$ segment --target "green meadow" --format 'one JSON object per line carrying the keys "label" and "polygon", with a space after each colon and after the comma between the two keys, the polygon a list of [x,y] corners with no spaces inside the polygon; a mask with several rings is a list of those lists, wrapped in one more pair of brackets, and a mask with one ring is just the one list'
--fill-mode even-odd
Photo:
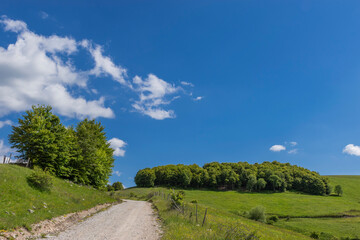
{"label": "green meadow", "polygon": [[[31,224],[47,219],[73,212],[79,211],[91,208],[99,204],[116,201],[107,194],[91,187],[82,186],[53,177],[53,186],[49,192],[45,191],[40,191],[29,186],[27,182],[27,177],[31,174],[33,170],[15,165],[1,164],[0,167],[0,230],[8,230],[16,227],[23,226],[29,229]],[[30,213],[29,209],[34,212]]]}
{"label": "green meadow", "polygon": [[[195,205],[191,202],[195,200],[204,215],[204,208],[208,208],[209,219],[207,228],[196,227],[191,221],[180,214],[175,214],[169,210],[168,201],[156,196],[153,200],[158,209],[166,227],[165,239],[201,239],[221,237],[225,230],[218,226],[242,226],[244,232],[255,232],[260,239],[308,239],[313,232],[322,234],[320,239],[356,239],[360,234],[360,217],[356,217],[360,212],[360,176],[329,176],[332,186],[339,184],[343,187],[344,192],[343,196],[318,196],[294,192],[272,193],[255,193],[231,191],[189,190],[185,190],[185,202],[187,207],[194,209]],[[279,220],[271,225],[250,220],[244,217],[246,212],[257,206],[264,206],[268,216],[278,215]],[[148,193],[158,191],[168,194],[170,189],[160,188],[133,188],[119,192],[122,197],[145,198]],[[209,230],[204,229],[212,229],[214,236],[207,236]]]}

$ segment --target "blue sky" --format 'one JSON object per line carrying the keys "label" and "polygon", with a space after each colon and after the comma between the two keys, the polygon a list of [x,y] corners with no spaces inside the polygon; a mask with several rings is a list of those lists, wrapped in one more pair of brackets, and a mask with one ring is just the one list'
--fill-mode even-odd
{"label": "blue sky", "polygon": [[1,23],[0,32],[0,143],[2,155],[8,150],[7,136],[11,130],[11,125],[33,103],[51,104],[66,126],[74,124],[85,116],[96,117],[106,127],[107,135],[118,148],[112,181],[122,181],[126,187],[134,185],[133,178],[139,169],[167,164],[202,164],[213,161],[226,162],[247,161],[251,163],[275,160],[300,165],[323,174],[360,174],[360,110],[357,106],[360,101],[360,47],[360,2],[356,1],[133,1],[71,1],[34,1],[30,4],[19,1],[1,1],[0,6]]}

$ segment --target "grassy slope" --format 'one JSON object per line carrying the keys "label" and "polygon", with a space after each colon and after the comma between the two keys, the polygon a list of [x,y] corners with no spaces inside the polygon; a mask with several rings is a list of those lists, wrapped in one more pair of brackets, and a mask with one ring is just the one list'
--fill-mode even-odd
{"label": "grassy slope", "polygon": [[[60,179],[54,178],[54,185],[51,192],[41,192],[32,188],[27,184],[26,177],[31,174],[32,170],[17,166],[11,165],[1,165],[0,166],[0,229],[10,229],[19,226],[24,226],[28,227],[33,223],[46,219],[50,219],[57,216],[90,208],[98,204],[108,202],[112,202],[115,200],[104,193],[89,187],[80,186],[66,182]],[[29,213],[28,209],[34,209],[35,213]],[[44,201],[47,205],[47,208],[44,208]],[[11,213],[7,215],[6,211]]]}
{"label": "grassy slope", "polygon": [[[185,199],[187,203],[193,200],[197,200],[201,206],[210,208],[210,212],[214,214],[213,218],[218,218],[217,222],[223,221],[222,218],[234,222],[237,218],[242,223],[254,230],[256,229],[264,239],[287,239],[288,232],[282,232],[278,229],[284,228],[301,233],[307,236],[312,232],[322,232],[329,233],[337,237],[353,237],[360,236],[360,217],[350,218],[292,218],[288,221],[283,219],[276,223],[274,227],[254,222],[244,218],[240,218],[236,215],[242,215],[244,211],[248,211],[255,206],[261,205],[265,207],[268,214],[275,214],[281,216],[310,217],[327,215],[352,214],[360,215],[360,176],[329,176],[332,186],[340,184],[344,191],[343,197],[331,196],[317,196],[291,192],[279,193],[242,193],[234,191],[229,191],[185,190],[186,194]],[[174,220],[166,222],[170,232],[170,236],[175,235],[176,229],[183,225]],[[125,193],[133,192],[140,195],[149,190],[135,188],[126,190]],[[186,231],[186,226],[184,232],[193,232],[191,231]],[[164,209],[163,214],[167,212]]]}
{"label": "grassy slope", "polygon": [[[309,219],[291,219],[291,221],[281,221],[276,225],[307,234],[314,232],[326,232],[338,237],[360,237],[360,226],[359,228],[360,218],[356,217],[357,218],[331,218]],[[328,207],[330,212],[343,212],[348,211],[348,213],[360,214],[360,176],[329,176],[332,185],[334,186],[340,184],[344,191],[343,197],[339,197],[333,202],[337,202],[327,206],[323,206],[322,209]],[[313,209],[315,213],[318,211],[313,205],[308,205],[309,209]],[[349,211],[351,210],[358,210],[356,211]]]}
{"label": "grassy slope", "polygon": [[[256,236],[266,240],[285,239],[293,240],[302,239],[309,239],[309,238],[300,234],[284,229],[250,220],[239,216],[224,208],[217,208],[215,204],[210,204],[210,199],[204,199],[200,200],[198,205],[199,217],[199,222],[201,222],[204,215],[205,208],[208,208],[207,222],[206,226],[202,227],[196,225],[194,217],[194,213],[195,205],[188,202],[194,199],[194,197],[187,197],[186,200],[187,205],[193,212],[192,218],[190,221],[188,215],[184,217],[173,210],[169,212],[169,202],[159,197],[155,197],[153,201],[155,205],[159,210],[159,213],[164,222],[165,232],[164,239],[174,240],[177,239],[234,239],[232,238],[225,238],[230,229],[239,229],[246,233],[256,232]],[[130,193],[137,195],[137,197],[146,196],[148,193],[156,191],[169,192],[166,188],[133,188],[120,191],[119,194],[123,197],[129,197]],[[195,196],[201,196],[204,191],[186,191],[186,195],[191,192],[194,194],[199,193]],[[210,194],[207,198],[211,198],[211,191],[206,191]]]}

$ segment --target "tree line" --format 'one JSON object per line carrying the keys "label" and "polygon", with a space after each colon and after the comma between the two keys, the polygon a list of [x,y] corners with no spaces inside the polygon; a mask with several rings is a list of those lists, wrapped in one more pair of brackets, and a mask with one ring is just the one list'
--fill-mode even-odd
{"label": "tree line", "polygon": [[151,168],[146,168],[138,171],[135,178],[136,185],[140,187],[167,186],[169,187],[192,188],[229,189],[241,189],[249,191],[280,191],[293,190],[316,195],[326,195],[331,193],[331,189],[328,178],[322,176],[316,172],[294,165],[274,161],[268,162],[250,164],[246,162],[230,163],[220,163],[216,162],[208,163],[201,167],[195,164],[191,165],[168,165]]}
{"label": "tree line", "polygon": [[53,175],[61,178],[70,180],[76,183],[87,185],[91,185],[97,188],[105,188],[112,170],[114,160],[113,155],[113,150],[107,141],[104,129],[100,122],[93,120],[85,119],[79,122],[74,126],[65,127],[60,121],[59,117],[52,113],[51,106],[37,105],[39,106],[32,106],[32,110],[27,111],[22,117],[18,119],[18,124],[12,127],[12,131],[9,137],[9,141],[16,150],[19,158],[29,162],[30,167],[37,166]]}

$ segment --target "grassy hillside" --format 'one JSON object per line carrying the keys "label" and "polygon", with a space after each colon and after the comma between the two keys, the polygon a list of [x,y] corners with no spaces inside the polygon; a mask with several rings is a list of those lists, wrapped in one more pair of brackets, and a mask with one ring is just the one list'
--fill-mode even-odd
{"label": "grassy hillside", "polygon": [[[342,197],[332,196],[318,196],[298,193],[296,192],[272,193],[248,193],[232,191],[186,190],[185,200],[189,205],[192,200],[197,200],[199,204],[202,208],[208,207],[210,211],[214,223],[228,222],[230,224],[240,223],[251,231],[255,230],[262,239],[300,239],[308,237],[313,232],[330,234],[340,239],[346,237],[355,238],[360,236],[360,217],[349,217],[360,215],[360,176],[329,176],[332,186],[339,184],[343,187],[344,193]],[[198,234],[191,230],[193,225],[188,225],[180,220],[176,220],[176,216],[168,216],[169,212],[165,210],[165,203],[157,199],[156,204],[160,206],[162,216],[164,216],[165,224],[170,231],[166,234],[168,239],[181,239],[181,233],[176,229],[183,228],[183,232],[187,233]],[[264,206],[268,215],[276,215],[282,218],[272,226],[252,221],[242,217],[245,211],[249,211],[250,209],[259,205]],[[139,196],[144,195],[154,189],[133,188],[124,191],[120,194],[127,195],[131,192]],[[301,237],[298,233],[304,234]],[[338,217],[346,215],[348,217]],[[162,187],[162,191],[166,191]]]}
{"label": "grassy hillside", "polygon": [[[216,204],[212,205],[208,201],[202,200],[198,201],[198,206],[199,220],[197,225],[195,221],[195,204],[189,202],[195,198],[187,196],[186,203],[188,211],[183,215],[174,210],[169,210],[169,202],[166,197],[156,196],[151,199],[159,212],[159,214],[163,221],[165,230],[164,239],[172,240],[179,239],[207,239],[261,239],[272,240],[283,239],[287,240],[310,239],[310,238],[301,234],[285,229],[254,221],[239,216],[224,208],[217,208]],[[142,199],[146,199],[149,193],[157,191],[167,194],[170,190],[163,188],[133,188],[120,191],[119,195],[126,198]],[[201,226],[205,210],[208,207],[207,218],[204,227]],[[256,238],[248,238],[253,233],[255,233]],[[201,196],[203,191],[199,191],[197,196]],[[196,191],[185,191],[187,195],[189,192],[196,193]],[[243,232],[246,236],[239,237]],[[189,209],[192,213],[190,218]]]}
{"label": "grassy hillside", "polygon": [[[109,202],[116,201],[105,193],[89,187],[80,186],[54,177],[53,186],[50,192],[42,192],[33,188],[28,185],[26,178],[31,174],[32,170],[14,165],[6,165],[0,164],[0,229],[10,229],[19,226],[29,227],[33,223],[46,219],[50,219],[57,216],[90,208],[98,204]],[[31,209],[35,212],[31,213],[27,209]]]}

